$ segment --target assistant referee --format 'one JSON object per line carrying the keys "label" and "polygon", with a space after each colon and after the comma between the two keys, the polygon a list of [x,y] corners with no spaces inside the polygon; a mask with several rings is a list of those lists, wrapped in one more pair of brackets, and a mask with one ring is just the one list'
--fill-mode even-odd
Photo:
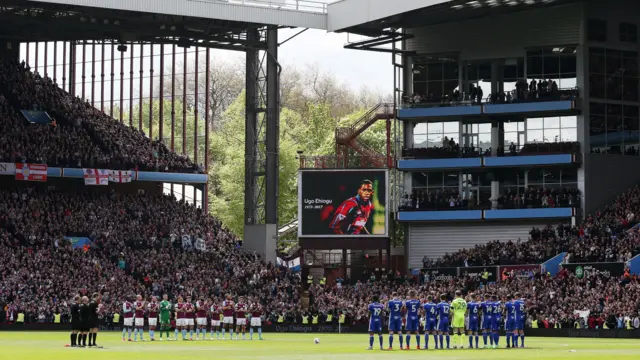
{"label": "assistant referee", "polygon": [[79,324],[81,342],[78,340],[78,347],[86,347],[87,343],[87,335],[90,329],[91,313],[89,302],[89,298],[86,296],[82,296],[82,303],[79,308],[80,318],[80,326]]}
{"label": "assistant referee", "polygon": [[70,308],[71,322],[71,327],[72,329],[70,337],[71,343],[70,347],[75,347],[79,344],[77,342],[80,329],[80,304],[81,298],[78,294],[74,297],[74,301]]}

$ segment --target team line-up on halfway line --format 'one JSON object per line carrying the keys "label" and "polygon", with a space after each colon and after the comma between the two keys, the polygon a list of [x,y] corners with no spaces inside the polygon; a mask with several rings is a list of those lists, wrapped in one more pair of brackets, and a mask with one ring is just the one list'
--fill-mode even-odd
{"label": "team line-up on halfway line", "polygon": [[[484,301],[478,301],[477,296],[472,293],[467,296],[468,303],[463,297],[459,289],[455,294],[455,299],[448,303],[446,294],[440,295],[440,302],[436,304],[435,295],[428,295],[425,301],[419,300],[417,291],[410,292],[409,299],[403,301],[398,299],[398,293],[392,293],[392,299],[382,303],[374,295],[373,302],[367,306],[370,314],[369,329],[369,350],[373,350],[374,334],[378,333],[380,349],[383,350],[382,320],[383,312],[388,315],[389,345],[388,350],[393,350],[394,335],[398,333],[400,349],[410,349],[411,335],[414,334],[417,344],[416,349],[429,349],[429,335],[433,335],[436,349],[445,349],[444,341],[446,340],[446,349],[450,349],[450,333],[453,333],[453,349],[463,349],[465,330],[468,336],[469,348],[474,348],[479,348],[479,333],[482,332],[483,348],[498,348],[500,338],[499,332],[504,325],[507,348],[524,347],[524,332],[526,300],[518,293],[508,296],[501,302],[496,295],[485,294]],[[421,348],[420,344],[421,340],[420,327],[424,330],[425,347]],[[406,346],[403,348],[403,319],[406,333]]]}

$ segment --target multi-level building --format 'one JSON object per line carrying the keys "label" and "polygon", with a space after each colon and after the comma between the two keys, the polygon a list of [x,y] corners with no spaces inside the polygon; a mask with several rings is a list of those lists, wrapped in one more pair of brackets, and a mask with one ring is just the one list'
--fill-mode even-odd
{"label": "multi-level building", "polygon": [[[640,122],[639,117],[638,34],[640,3],[629,0],[603,1],[521,0],[431,1],[404,1],[396,6],[390,2],[345,0],[329,6],[329,29],[378,37],[379,41],[350,45],[355,48],[371,49],[380,44],[402,41],[402,48],[393,50],[397,73],[398,103],[402,103],[396,115],[403,123],[402,156],[396,165],[403,173],[403,197],[397,219],[405,225],[407,259],[410,268],[420,267],[423,256],[436,257],[458,249],[493,240],[526,239],[532,227],[574,222],[604,206],[622,191],[640,181]],[[350,3],[367,7],[349,18],[333,18],[333,10],[346,11]]]}

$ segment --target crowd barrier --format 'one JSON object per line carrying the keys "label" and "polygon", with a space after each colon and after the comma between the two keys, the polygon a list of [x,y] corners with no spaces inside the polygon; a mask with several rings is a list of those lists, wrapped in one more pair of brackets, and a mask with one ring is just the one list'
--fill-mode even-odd
{"label": "crowd barrier", "polygon": [[[559,337],[582,338],[617,338],[640,339],[640,329],[626,330],[628,329],[581,329],[561,328],[557,329],[535,328],[524,329],[527,336],[540,337]],[[291,324],[270,324],[263,326],[263,332],[280,333],[312,333],[316,334],[327,333],[341,333],[364,334],[368,333],[368,326],[365,324],[351,325],[323,324],[313,325]],[[25,324],[16,324],[0,323],[0,331],[70,331],[70,324],[29,323]]]}

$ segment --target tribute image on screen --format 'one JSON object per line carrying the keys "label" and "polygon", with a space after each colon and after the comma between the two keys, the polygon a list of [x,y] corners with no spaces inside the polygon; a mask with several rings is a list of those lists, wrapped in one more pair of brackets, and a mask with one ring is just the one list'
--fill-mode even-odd
{"label": "tribute image on screen", "polygon": [[299,236],[387,236],[386,218],[387,184],[387,172],[383,170],[367,170],[365,171],[303,171],[300,175],[300,201]]}

